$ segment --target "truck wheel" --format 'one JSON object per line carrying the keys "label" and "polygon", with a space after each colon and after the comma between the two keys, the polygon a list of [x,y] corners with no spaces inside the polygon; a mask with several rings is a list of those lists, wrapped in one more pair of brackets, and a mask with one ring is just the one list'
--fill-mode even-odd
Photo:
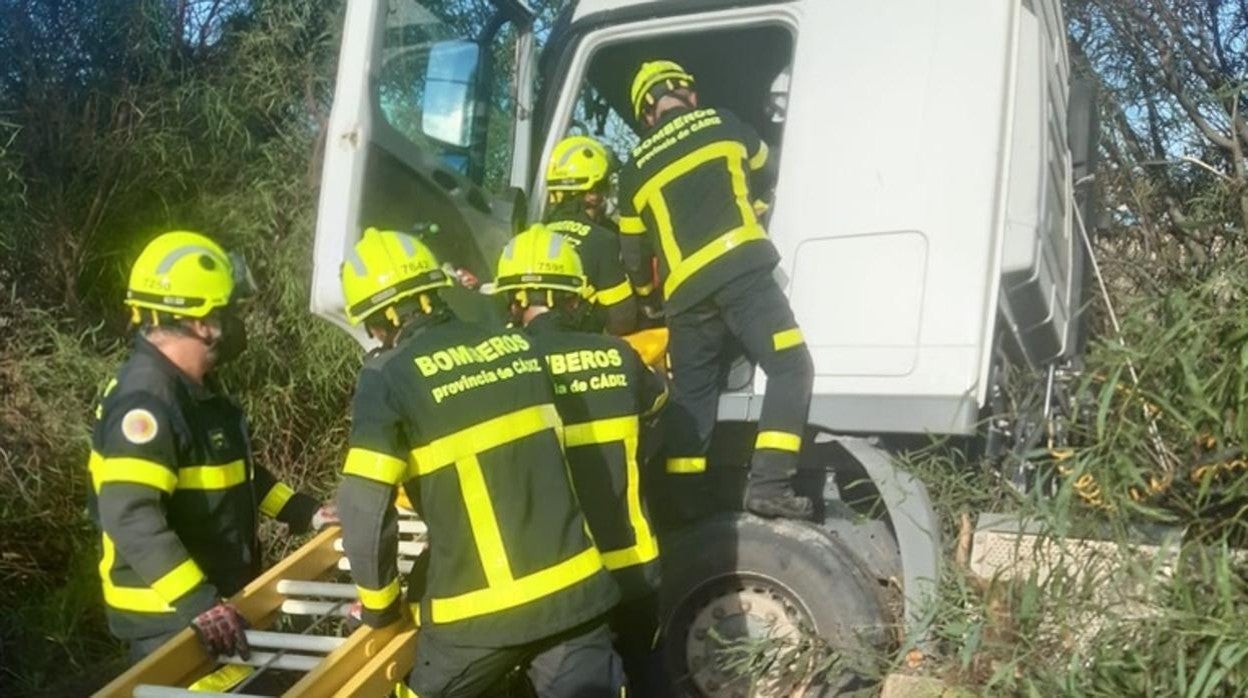
{"label": "truck wheel", "polygon": [[661,596],[663,612],[663,660],[671,682],[681,696],[748,698],[754,696],[833,696],[870,687],[880,652],[887,648],[889,619],[874,582],[837,540],[811,525],[793,521],[760,519],[749,514],[723,514],[672,533],[662,541],[663,581]]}

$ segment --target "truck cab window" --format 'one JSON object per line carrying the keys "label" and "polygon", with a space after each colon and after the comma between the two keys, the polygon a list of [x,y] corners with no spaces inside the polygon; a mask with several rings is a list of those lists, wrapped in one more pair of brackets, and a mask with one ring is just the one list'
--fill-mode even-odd
{"label": "truck cab window", "polygon": [[567,79],[566,85],[580,84],[567,120],[552,124],[546,140],[547,148],[564,135],[579,134],[594,136],[616,155],[620,163],[627,162],[644,128],[634,120],[629,103],[629,89],[636,70],[645,60],[668,59],[678,62],[696,77],[700,106],[728,109],[752,126],[777,156],[783,131],[783,118],[778,118],[776,90],[783,86],[787,96],[787,81],[777,79],[789,69],[795,40],[789,29],[775,24],[749,27],[668,34],[623,40],[590,48],[592,56],[584,76],[553,76],[543,86],[543,90],[560,90],[559,77]]}
{"label": "truck cab window", "polygon": [[[377,105],[386,122],[421,151],[433,154],[446,166],[493,192],[505,187],[511,160],[510,147],[512,96],[507,86],[512,69],[516,33],[512,25],[496,26],[494,12],[487,6],[454,13],[436,13],[418,0],[389,0],[381,62],[377,83]],[[486,51],[494,58],[487,62]]]}

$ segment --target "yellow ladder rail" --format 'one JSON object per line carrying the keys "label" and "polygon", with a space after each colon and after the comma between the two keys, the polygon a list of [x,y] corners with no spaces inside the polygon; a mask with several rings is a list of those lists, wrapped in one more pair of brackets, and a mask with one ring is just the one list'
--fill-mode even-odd
{"label": "yellow ladder rail", "polygon": [[[380,629],[361,626],[322,659],[283,695],[288,697],[313,698],[340,696],[385,696],[408,674],[414,662],[416,630],[406,616],[402,622]],[[281,616],[287,596],[278,589],[281,581],[315,582],[331,578],[347,567],[341,552],[340,528],[333,526],[320,532],[297,550],[276,564],[230,599],[255,630],[272,627]],[[93,695],[97,698],[131,698],[139,686],[158,688],[164,696],[189,694],[187,686],[215,670],[221,661],[205,652],[192,630],[187,628]],[[414,533],[419,541],[424,524],[414,523],[412,512],[400,509],[405,533]],[[423,545],[409,542],[404,554]]]}

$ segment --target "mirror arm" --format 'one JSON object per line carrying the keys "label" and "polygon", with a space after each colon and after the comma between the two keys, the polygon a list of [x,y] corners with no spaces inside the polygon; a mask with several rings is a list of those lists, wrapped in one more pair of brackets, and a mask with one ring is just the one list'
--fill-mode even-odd
{"label": "mirror arm", "polygon": [[494,13],[479,33],[475,41],[481,49],[483,53],[487,51],[489,46],[493,41],[500,30],[510,19],[504,11],[500,10]]}
{"label": "mirror arm", "polygon": [[468,151],[469,157],[468,171],[469,177],[474,182],[483,183],[485,166],[486,145],[490,114],[489,97],[494,76],[494,57],[490,47],[504,25],[513,20],[512,13],[509,8],[499,7],[479,33],[475,41],[480,49],[481,58],[480,71],[475,84],[473,98],[480,108],[475,111],[474,122],[471,126],[473,135]]}
{"label": "mirror arm", "polygon": [[499,13],[505,13],[508,19],[515,22],[519,25],[529,25],[535,20],[536,13],[526,0],[494,0],[494,4],[498,9]]}

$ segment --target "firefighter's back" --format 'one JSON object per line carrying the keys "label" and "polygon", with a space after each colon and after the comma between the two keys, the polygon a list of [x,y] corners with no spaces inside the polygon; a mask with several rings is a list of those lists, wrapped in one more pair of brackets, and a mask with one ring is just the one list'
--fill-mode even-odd
{"label": "firefighter's back", "polygon": [[366,369],[381,371],[400,412],[411,452],[412,476],[407,485],[430,529],[430,559],[426,590],[421,603],[422,628],[457,644],[480,646],[516,645],[546,637],[598,617],[615,605],[618,595],[590,538],[569,483],[559,439],[560,424],[547,374],[527,338],[517,331],[494,332],[453,318],[416,330]]}
{"label": "firefighter's back", "polygon": [[555,403],[564,422],[567,456],[575,489],[598,547],[627,601],[653,592],[658,584],[658,547],[641,494],[640,469],[637,459],[642,417],[653,412],[665,395],[662,379],[653,375],[627,343],[612,336],[560,329],[553,313],[537,317],[526,329],[544,358],[554,383]]}

